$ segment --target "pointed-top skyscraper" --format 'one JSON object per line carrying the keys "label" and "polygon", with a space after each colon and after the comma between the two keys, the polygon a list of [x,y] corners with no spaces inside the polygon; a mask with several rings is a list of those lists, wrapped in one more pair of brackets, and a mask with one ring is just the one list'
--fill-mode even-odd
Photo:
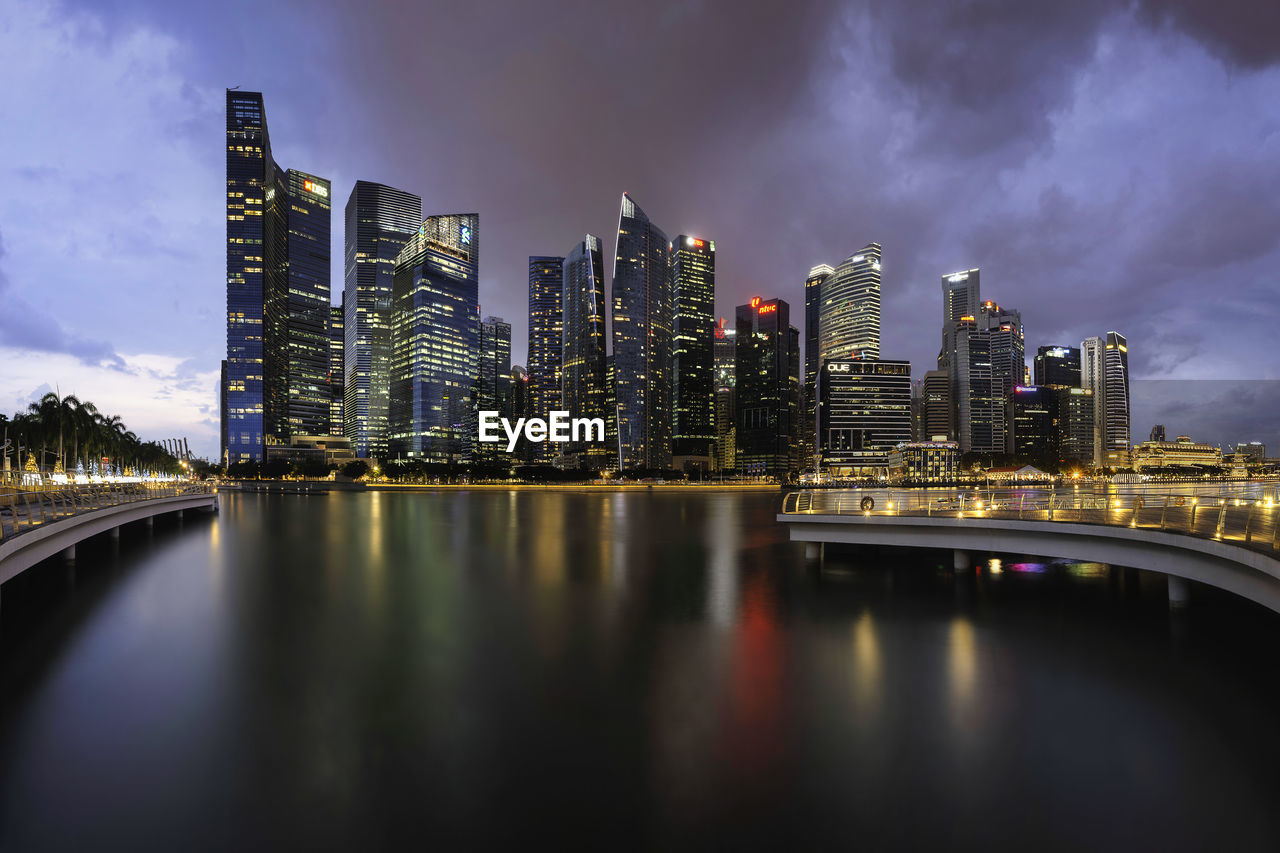
{"label": "pointed-top skyscraper", "polygon": [[624,192],[621,203],[612,290],[612,330],[621,468],[669,468],[671,464],[671,352],[673,311],[667,259],[668,243],[665,233],[651,223],[644,211]]}

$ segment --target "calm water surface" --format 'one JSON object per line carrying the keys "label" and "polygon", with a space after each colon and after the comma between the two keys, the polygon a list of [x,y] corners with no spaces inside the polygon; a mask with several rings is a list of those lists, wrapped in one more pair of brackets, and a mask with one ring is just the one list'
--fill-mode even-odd
{"label": "calm water surface", "polygon": [[223,514],[126,530],[120,545],[82,546],[74,574],[54,560],[5,586],[0,635],[0,850],[181,849],[352,849],[438,843],[453,848],[564,840],[611,848],[822,846],[896,848],[1280,849],[1280,616],[1200,586],[1185,616],[1169,616],[1162,577],[1092,564],[1043,564],[1011,554],[956,577],[944,552],[864,549],[829,553],[819,568],[774,520],[779,493],[448,492],[301,496],[224,495]]}

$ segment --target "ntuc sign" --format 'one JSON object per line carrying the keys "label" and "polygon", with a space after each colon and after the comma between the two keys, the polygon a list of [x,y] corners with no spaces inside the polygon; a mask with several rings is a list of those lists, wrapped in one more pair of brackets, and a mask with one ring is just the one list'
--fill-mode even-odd
{"label": "ntuc sign", "polygon": [[776,303],[769,304],[761,304],[758,308],[758,313],[762,315],[776,312],[778,307]]}

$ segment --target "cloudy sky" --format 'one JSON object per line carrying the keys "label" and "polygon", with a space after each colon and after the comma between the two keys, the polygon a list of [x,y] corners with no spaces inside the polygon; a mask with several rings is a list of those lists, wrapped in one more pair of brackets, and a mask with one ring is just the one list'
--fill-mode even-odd
{"label": "cloudy sky", "polygon": [[[7,0],[0,8],[0,360],[0,410],[12,412],[51,387],[94,400],[149,439],[185,434],[199,453],[217,454],[217,368],[224,351],[223,89],[263,90],[275,156],[281,164],[332,178],[338,215],[357,177],[418,192],[426,213],[480,212],[482,309],[513,320],[515,360],[525,360],[527,255],[564,253],[588,231],[612,245],[620,193],[628,190],[667,234],[693,233],[717,242],[719,314],[754,295],[788,299],[798,320],[803,278],[812,264],[837,262],[871,240],[884,244],[883,356],[909,358],[920,375],[938,351],[941,274],[981,266],[985,297],[1022,310],[1029,350],[1115,329],[1127,334],[1135,377],[1275,380],[1280,273],[1280,4],[1267,0],[1033,3],[1027,0],[939,3],[893,0],[843,3],[710,0],[670,3],[560,2],[181,4],[127,0]],[[334,298],[341,290],[341,246],[334,242]],[[1166,405],[1169,433],[1183,431]],[[1134,437],[1149,429],[1139,412]]]}

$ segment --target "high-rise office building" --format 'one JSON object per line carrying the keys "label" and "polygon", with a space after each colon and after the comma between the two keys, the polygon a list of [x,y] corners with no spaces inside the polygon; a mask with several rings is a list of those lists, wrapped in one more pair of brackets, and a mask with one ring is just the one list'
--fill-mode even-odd
{"label": "high-rise office building", "polygon": [[716,390],[715,426],[716,430],[716,458],[718,470],[723,471],[733,470],[736,466],[736,416],[735,397],[736,327],[726,327],[725,319],[721,317],[714,331],[715,386]]}
{"label": "high-rise office building", "polygon": [[1015,386],[1022,382],[1025,372],[1024,341],[1020,315],[1017,311],[1007,310],[989,301],[982,304],[975,318],[964,317],[950,325],[954,348],[948,359],[954,428],[961,452],[1007,453],[1007,402]]}
{"label": "high-rise office building", "polygon": [[1106,335],[1103,353],[1103,408],[1105,415],[1104,433],[1105,453],[1103,464],[1112,467],[1124,467],[1130,464],[1130,391],[1127,342],[1124,336],[1111,330]]}
{"label": "high-rise office building", "polygon": [[952,421],[953,409],[951,398],[950,376],[948,371],[944,369],[927,371],[922,381],[921,422],[921,432],[916,440],[923,441],[933,441],[937,436],[954,437],[955,433]]}
{"label": "high-rise office building", "polygon": [[[574,418],[600,418],[608,425],[615,421],[616,413],[607,410],[606,311],[604,272],[601,243],[598,237],[589,234],[571,250],[562,263],[562,298],[560,314],[562,321],[560,372],[561,379],[560,406]],[[567,443],[561,448],[563,454],[575,457],[581,466],[592,468],[608,468],[616,465],[616,446],[607,440],[612,430],[606,429],[606,441]]]}
{"label": "high-rise office building", "polygon": [[1040,346],[1034,359],[1034,385],[1045,386],[1081,387],[1081,356],[1079,348],[1058,346]]}
{"label": "high-rise office building", "polygon": [[[528,410],[531,417],[547,418],[550,411],[561,409],[561,363],[563,352],[563,265],[566,258],[559,256],[530,256],[528,264],[528,308],[529,318],[527,363],[528,385]],[[549,462],[557,450],[549,441],[533,445],[531,452],[539,461]]]}
{"label": "high-rise office building", "polygon": [[612,289],[612,329],[621,467],[666,469],[671,467],[671,346],[673,311],[667,263],[668,240],[627,193],[622,194]]}
{"label": "high-rise office building", "polygon": [[436,215],[425,220],[397,257],[392,297],[392,349],[389,418],[389,451],[392,458],[414,457],[443,462],[469,461],[477,431],[472,389],[478,379],[479,329],[478,271],[479,249],[478,214]]}
{"label": "high-rise office building", "polygon": [[391,305],[396,258],[423,220],[420,196],[378,183],[357,181],[346,203],[344,244],[345,364],[344,391],[346,395],[343,430],[358,458],[380,458],[388,454],[391,336]]}
{"label": "high-rise office building", "polygon": [[1060,443],[1056,422],[1058,402],[1055,387],[1016,385],[1008,400],[1006,451],[1020,458],[1044,464],[1056,460]]}
{"label": "high-rise office building", "polygon": [[801,465],[806,470],[811,466],[816,444],[817,381],[819,366],[820,328],[822,285],[835,270],[828,264],[820,264],[812,267],[805,281],[805,306],[804,389],[803,393],[804,421],[802,434]]}
{"label": "high-rise office building", "polygon": [[715,245],[713,241],[687,235],[679,235],[669,247],[669,265],[674,315],[673,325],[672,408],[672,446],[673,466],[683,470],[698,468],[705,472],[713,469],[715,383],[714,379],[715,285]]}
{"label": "high-rise office building", "polygon": [[490,316],[483,319],[480,326],[479,369],[476,397],[476,408],[483,410],[504,411],[508,401],[511,372],[511,324],[499,317]]}
{"label": "high-rise office building", "polygon": [[797,443],[799,432],[799,331],[789,324],[789,304],[782,300],[753,298],[750,303],[736,308],[735,372],[737,469],[745,475],[785,478],[798,467]]}
{"label": "high-rise office building", "polygon": [[227,463],[264,460],[264,360],[263,343],[264,293],[266,289],[265,255],[267,191],[275,165],[272,158],[262,93],[227,90],[226,96],[227,338],[226,379],[223,384],[225,401],[224,457]]}
{"label": "high-rise office building", "polygon": [[980,293],[980,270],[976,268],[943,275],[941,282],[943,301],[943,340],[938,362],[939,369],[948,369],[954,350],[955,324],[967,317],[976,319],[981,308]]}
{"label": "high-rise office building", "polygon": [[880,350],[881,246],[877,243],[870,243],[837,266],[819,285],[821,304],[818,327],[819,364],[830,359],[845,359],[855,357],[878,358]]}
{"label": "high-rise office building", "polygon": [[1056,402],[1055,423],[1057,434],[1059,459],[1064,462],[1091,465],[1094,457],[1094,410],[1093,391],[1089,388],[1057,386],[1055,390],[1057,398]]}
{"label": "high-rise office building", "polygon": [[1101,337],[1093,336],[1081,342],[1081,387],[1090,390],[1094,408],[1093,427],[1093,465],[1098,466],[1104,465],[1105,447],[1104,379],[1103,358],[1105,343]]}
{"label": "high-rise office building", "polygon": [[279,279],[281,287],[276,303],[283,308],[283,324],[271,324],[266,344],[269,350],[281,349],[278,362],[283,366],[283,395],[276,400],[281,407],[277,414],[268,411],[268,420],[278,424],[271,432],[284,442],[294,435],[327,435],[330,415],[328,326],[331,303],[330,260],[331,206],[329,180],[291,169],[285,175],[287,205],[276,205],[283,213],[286,229],[287,269]]}
{"label": "high-rise office building", "polygon": [[227,196],[227,381],[225,385],[227,424],[224,453],[228,463],[264,460],[266,437],[287,443],[292,435],[324,433],[328,426],[328,350],[330,187],[327,180],[301,172],[282,169],[272,158],[262,93],[227,90],[226,96]]}
{"label": "high-rise office building", "polygon": [[1150,432],[1149,441],[1154,442],[1163,442],[1167,441],[1166,430],[1164,424],[1154,424]]}
{"label": "high-rise office building", "polygon": [[220,378],[218,386],[220,417],[220,461],[223,466],[228,465],[227,458],[228,415],[227,402],[228,367],[227,359],[222,359],[220,365]]}
{"label": "high-rise office building", "polygon": [[330,407],[327,435],[344,436],[344,418],[345,396],[344,389],[345,371],[344,367],[345,355],[345,304],[330,307],[328,328],[329,356],[328,382]]}
{"label": "high-rise office building", "polygon": [[911,441],[910,411],[911,393],[910,362],[855,358],[824,360],[818,413],[820,464],[836,478],[887,477],[890,453],[899,445]]}

